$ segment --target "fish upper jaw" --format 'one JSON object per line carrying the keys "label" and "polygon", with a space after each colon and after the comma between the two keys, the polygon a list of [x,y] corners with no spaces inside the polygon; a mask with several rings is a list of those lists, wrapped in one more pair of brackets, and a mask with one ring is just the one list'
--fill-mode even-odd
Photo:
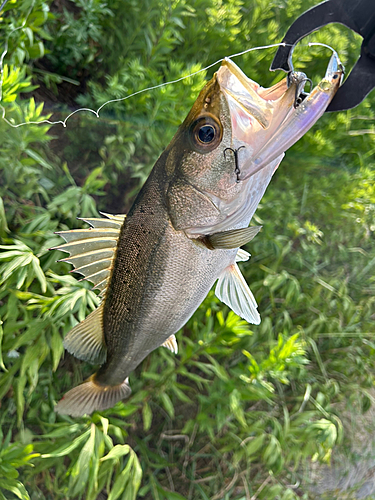
{"label": "fish upper jaw", "polygon": [[294,73],[289,86],[286,78],[272,87],[267,89],[251,80],[229,59],[225,59],[217,74],[217,79],[221,90],[227,101],[230,111],[232,127],[232,147],[236,149],[245,146],[241,153],[241,159],[243,176],[249,176],[252,162],[262,148],[274,135],[282,123],[293,113],[296,95],[303,90],[307,78],[304,73]]}

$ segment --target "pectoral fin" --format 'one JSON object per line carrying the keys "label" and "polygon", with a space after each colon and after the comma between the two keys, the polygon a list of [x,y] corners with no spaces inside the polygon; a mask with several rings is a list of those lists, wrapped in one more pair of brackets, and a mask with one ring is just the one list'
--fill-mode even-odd
{"label": "pectoral fin", "polygon": [[257,235],[260,230],[262,226],[251,226],[246,228],[230,230],[213,234],[207,237],[210,245],[215,249],[229,249],[238,248],[242,246],[250,241]]}
{"label": "pectoral fin", "polygon": [[215,291],[216,296],[229,307],[238,315],[250,323],[255,324],[259,324],[261,320],[257,309],[257,305],[254,297],[240,271],[237,264],[232,264],[226,268],[219,278]]}
{"label": "pectoral fin", "polygon": [[172,353],[177,354],[178,352],[178,346],[177,341],[174,334],[172,334],[161,346],[166,348],[172,352]]}

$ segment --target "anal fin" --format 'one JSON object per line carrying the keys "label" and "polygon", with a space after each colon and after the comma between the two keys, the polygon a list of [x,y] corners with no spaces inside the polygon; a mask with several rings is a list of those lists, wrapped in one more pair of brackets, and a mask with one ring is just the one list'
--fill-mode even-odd
{"label": "anal fin", "polygon": [[76,357],[85,361],[100,364],[104,362],[106,358],[106,349],[103,328],[103,302],[100,306],[82,321],[70,330],[64,340],[64,345],[65,349]]}
{"label": "anal fin", "polygon": [[220,276],[215,291],[215,293],[218,298],[229,307],[238,315],[250,323],[255,324],[259,324],[261,320],[257,309],[257,305],[255,299],[239,269],[237,264],[232,264],[226,268]]}
{"label": "anal fin", "polygon": [[176,338],[174,334],[172,334],[161,346],[166,348],[172,352],[172,353],[177,354],[178,352],[178,346]]}

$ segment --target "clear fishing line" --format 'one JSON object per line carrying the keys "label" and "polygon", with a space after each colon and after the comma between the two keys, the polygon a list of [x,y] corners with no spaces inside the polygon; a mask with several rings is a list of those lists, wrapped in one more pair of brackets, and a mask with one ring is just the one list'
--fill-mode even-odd
{"label": "clear fishing line", "polygon": [[[4,107],[0,104],[2,114],[1,118],[12,128],[16,128],[27,125],[39,125],[43,124],[56,125],[60,124],[64,127],[67,127],[67,121],[75,114],[83,112],[88,112],[94,114],[96,118],[100,119],[100,111],[109,104],[124,101],[139,94],[169,85],[177,83],[185,79],[205,71],[222,62],[225,58],[222,58],[203,68],[183,77],[143,89],[137,91],[121,98],[111,99],[102,104],[96,111],[90,108],[80,108],[72,112],[63,120],[52,121],[47,119],[39,121],[31,121],[14,124],[6,118],[6,112]],[[34,0],[21,26],[14,29],[7,36],[4,50],[0,57],[0,103],[2,99],[4,59],[8,51],[8,41],[10,36],[16,31],[25,27],[28,18],[34,6]],[[241,52],[226,57],[230,59],[237,57],[256,50],[261,50],[283,46],[291,46],[293,45],[282,42],[273,44],[249,48]],[[329,49],[334,53],[337,54],[333,48],[325,44],[316,42],[305,44],[308,46],[322,46]]]}

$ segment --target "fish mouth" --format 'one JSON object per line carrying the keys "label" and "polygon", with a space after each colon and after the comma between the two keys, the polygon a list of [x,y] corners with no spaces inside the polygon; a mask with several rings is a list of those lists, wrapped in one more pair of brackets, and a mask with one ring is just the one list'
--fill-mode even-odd
{"label": "fish mouth", "polygon": [[304,73],[293,72],[289,73],[287,78],[269,89],[264,89],[250,79],[229,59],[224,60],[217,74],[220,89],[227,101],[230,114],[232,129],[232,148],[238,151],[243,145],[241,175],[238,180],[243,181],[254,175],[278,158],[280,163],[284,152],[302,137],[306,133],[325,111],[340,85],[343,75],[344,69],[336,52],[333,52],[324,77],[314,89],[301,100],[306,82],[311,82]]}
{"label": "fish mouth", "polygon": [[229,59],[225,58],[219,71],[217,76],[222,91],[236,101],[238,105],[242,107],[244,111],[248,113],[256,119],[263,129],[269,128],[272,117],[272,110],[273,106],[267,101],[273,101],[279,99],[288,90],[287,79],[284,79],[273,87],[269,89],[262,88],[261,86],[246,76],[238,66]]}
{"label": "fish mouth", "polygon": [[307,78],[304,73],[297,72],[293,73],[293,78],[288,80],[285,78],[270,88],[264,88],[246,76],[242,71],[232,60],[225,58],[217,74],[217,78],[220,88],[228,103],[232,125],[232,147],[237,148],[245,145],[247,158],[253,157],[273,135],[281,124],[292,114],[295,108],[296,99],[304,89]]}

